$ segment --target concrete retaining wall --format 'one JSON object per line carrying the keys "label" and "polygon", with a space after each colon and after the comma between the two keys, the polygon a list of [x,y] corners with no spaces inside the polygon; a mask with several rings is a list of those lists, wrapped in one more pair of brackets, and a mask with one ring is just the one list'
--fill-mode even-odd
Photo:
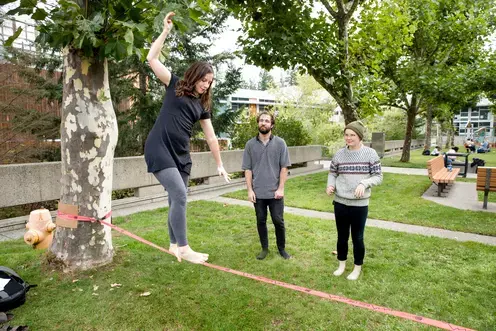
{"label": "concrete retaining wall", "polygon": [[[0,165],[0,207],[6,207],[29,203],[60,199],[60,187],[59,183],[61,167],[60,162],[48,162],[44,163],[5,165]],[[158,183],[152,174],[147,173],[146,165],[143,156],[133,157],[115,158],[114,163],[114,173],[113,186],[114,190],[134,188],[143,188],[149,186],[157,185]],[[192,153],[193,168],[191,174],[191,179],[203,178],[217,176],[215,161],[209,151],[199,153]],[[290,159],[293,164],[320,160],[322,155],[322,146],[302,146],[300,147],[289,147]],[[225,151],[221,153],[225,169],[230,173],[242,171],[241,166],[243,150]]]}

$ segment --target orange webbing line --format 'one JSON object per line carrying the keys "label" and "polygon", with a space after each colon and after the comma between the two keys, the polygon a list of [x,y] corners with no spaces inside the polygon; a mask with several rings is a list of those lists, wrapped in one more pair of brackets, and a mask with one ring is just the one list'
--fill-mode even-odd
{"label": "orange webbing line", "polygon": [[[260,276],[255,275],[216,265],[204,262],[204,266],[262,282],[301,292],[310,295],[332,301],[340,302],[357,307],[401,318],[447,330],[472,331],[472,329],[467,328],[409,313],[395,310],[385,307],[367,303],[331,294],[324,292],[287,283]],[[164,248],[106,221],[98,220],[101,223],[108,226],[117,231],[138,241],[155,248],[161,251],[169,254],[175,256],[173,253]],[[77,216],[79,221],[97,221],[93,218],[85,217],[81,219]],[[66,213],[64,217],[68,215]]]}

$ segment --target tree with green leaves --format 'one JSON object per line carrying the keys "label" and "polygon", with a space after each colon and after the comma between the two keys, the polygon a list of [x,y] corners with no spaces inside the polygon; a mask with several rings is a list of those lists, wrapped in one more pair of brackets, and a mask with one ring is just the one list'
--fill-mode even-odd
{"label": "tree with green leaves", "polygon": [[[355,16],[360,0],[320,0],[302,1],[298,0],[278,1],[248,0],[221,0],[242,22],[246,35],[239,39],[248,62],[268,70],[276,66],[287,70],[296,66],[303,68],[324,88],[328,91],[340,106],[343,111],[346,123],[357,120],[360,101],[354,93],[354,76],[351,66],[349,44],[352,32],[356,30],[359,23],[355,20]],[[363,6],[362,11],[367,10]]]}
{"label": "tree with green leaves", "polygon": [[285,78],[284,83],[285,81],[285,85],[290,86],[294,86],[298,85],[298,73],[296,69],[290,69],[289,71],[288,69],[287,75]]}
{"label": "tree with green leaves", "polygon": [[[495,5],[494,1],[445,0],[437,1],[411,0],[397,0],[393,1],[376,1],[373,11],[365,11],[361,13],[362,24],[355,43],[349,47],[357,54],[361,54],[361,60],[369,70],[368,77],[369,82],[380,82],[380,86],[386,96],[385,104],[405,110],[407,120],[404,145],[400,161],[408,162],[410,158],[410,146],[416,118],[428,100],[433,101],[431,90],[439,91],[443,85],[444,79],[451,69],[463,64],[479,62],[485,55],[484,45],[488,35],[494,32],[495,27],[492,21]],[[463,70],[457,73],[462,76]],[[461,77],[458,81],[465,79]]]}
{"label": "tree with green leaves", "polygon": [[[187,30],[188,26],[198,23],[203,24],[199,16],[205,11],[209,11],[209,0],[199,0],[193,3],[168,1],[149,2],[145,1],[112,0],[108,1],[59,0],[56,5],[44,10],[42,6],[45,1],[20,1],[20,4],[7,15],[20,14],[28,15],[39,24],[37,40],[39,44],[62,52],[64,59],[63,91],[61,125],[61,151],[62,155],[61,204],[74,206],[70,213],[96,219],[108,218],[111,212],[112,181],[114,152],[117,141],[117,122],[111,99],[108,77],[108,59],[122,60],[134,54],[143,60],[154,31],[160,31],[165,12],[173,10],[178,14],[175,23],[180,30]],[[64,265],[67,270],[92,268],[112,261],[113,251],[110,229],[97,222],[79,222],[77,228],[58,228],[50,250]],[[7,46],[21,33],[19,28],[7,42]],[[1,4],[10,3],[14,0],[3,0]]]}
{"label": "tree with green leaves", "polygon": [[262,90],[263,91],[267,90],[275,86],[274,80],[271,74],[265,70],[262,70],[259,75],[258,90]]}
{"label": "tree with green leaves", "polygon": [[[294,117],[283,117],[276,116],[276,125],[274,126],[273,133],[285,140],[288,146],[303,146],[309,144],[311,140],[309,133],[305,129],[302,122],[298,119]],[[247,120],[235,125],[232,136],[232,144],[234,149],[243,149],[247,141],[259,134],[258,129],[257,116],[252,115]]]}
{"label": "tree with green leaves", "polygon": [[[60,161],[60,149],[50,142],[59,137],[60,127],[60,118],[58,114],[59,107],[62,97],[61,77],[58,71],[61,64],[60,58],[44,54],[36,55],[7,46],[1,56],[8,62],[3,64],[2,76],[0,79],[3,83],[0,90],[6,99],[0,102],[0,113],[9,119],[10,126],[0,130],[0,144],[2,148],[0,152],[1,163],[23,163],[41,161]],[[35,138],[36,142],[31,142]]]}
{"label": "tree with green leaves", "polygon": [[[325,145],[329,146],[338,140],[342,143],[342,132],[343,128],[342,124],[330,122],[337,105],[328,92],[321,87],[310,75],[301,75],[297,77],[296,84],[286,88],[278,90],[277,89],[273,92],[278,100],[282,100],[282,103],[275,106],[275,110],[278,114],[278,118],[294,118],[301,122],[305,131],[309,134],[310,138],[309,143],[319,145]],[[335,136],[337,131],[339,135]],[[278,130],[277,126],[274,130]]]}

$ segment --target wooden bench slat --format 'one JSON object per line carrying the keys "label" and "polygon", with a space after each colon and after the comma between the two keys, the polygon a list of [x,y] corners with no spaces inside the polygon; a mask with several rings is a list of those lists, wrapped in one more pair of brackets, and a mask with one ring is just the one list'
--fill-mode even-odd
{"label": "wooden bench slat", "polygon": [[446,186],[447,184],[454,183],[458,174],[459,174],[460,170],[459,168],[454,168],[450,172],[444,165],[444,161],[445,163],[444,157],[440,155],[440,156],[434,158],[427,161],[427,165],[428,175],[431,181],[438,185],[438,196],[440,196],[442,191]]}

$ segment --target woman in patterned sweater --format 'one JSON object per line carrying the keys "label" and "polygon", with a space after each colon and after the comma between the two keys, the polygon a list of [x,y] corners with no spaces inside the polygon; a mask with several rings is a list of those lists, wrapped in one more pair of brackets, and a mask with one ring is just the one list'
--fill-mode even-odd
{"label": "woman in patterned sweater", "polygon": [[339,276],[344,274],[348,251],[348,242],[351,228],[351,233],[353,245],[354,265],[353,271],[348,275],[347,279],[356,280],[360,275],[365,253],[364,238],[364,232],[372,186],[379,185],[382,181],[380,158],[374,149],[365,146],[361,143],[366,129],[360,121],[350,122],[344,129],[344,138],[347,146],[336,153],[331,162],[326,192],[329,195],[335,194],[333,203],[338,237],[337,244],[339,267],[333,274]]}

